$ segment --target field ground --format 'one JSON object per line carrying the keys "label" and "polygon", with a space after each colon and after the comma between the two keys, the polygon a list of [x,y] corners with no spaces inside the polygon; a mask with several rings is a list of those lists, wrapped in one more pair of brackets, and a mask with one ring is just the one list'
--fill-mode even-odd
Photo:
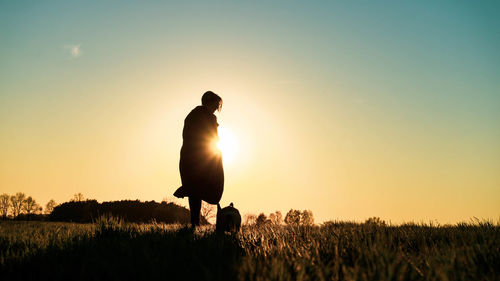
{"label": "field ground", "polygon": [[238,235],[216,235],[212,226],[203,227],[194,231],[187,227],[179,225],[125,223],[113,218],[102,218],[94,224],[83,224],[40,222],[0,222],[0,280],[7,280],[344,280],[500,280],[500,226],[489,223],[461,224],[450,226],[411,225],[389,226],[373,223],[360,224],[343,222],[331,222],[318,226],[304,227],[277,226],[267,225],[262,227],[245,226]]}

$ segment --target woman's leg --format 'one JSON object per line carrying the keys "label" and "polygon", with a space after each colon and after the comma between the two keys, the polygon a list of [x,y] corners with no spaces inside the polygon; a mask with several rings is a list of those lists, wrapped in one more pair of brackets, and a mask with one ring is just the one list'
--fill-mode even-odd
{"label": "woman's leg", "polygon": [[195,197],[189,197],[189,203],[191,218],[191,223],[193,227],[195,226],[199,226],[200,224],[200,219],[201,203],[201,199],[199,199]]}

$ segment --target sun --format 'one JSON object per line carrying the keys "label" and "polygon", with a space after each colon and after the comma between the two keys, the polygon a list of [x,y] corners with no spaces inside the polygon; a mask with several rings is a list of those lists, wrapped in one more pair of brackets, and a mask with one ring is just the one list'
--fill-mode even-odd
{"label": "sun", "polygon": [[224,165],[225,164],[227,164],[232,163],[237,153],[237,139],[235,135],[227,128],[223,126],[219,126],[218,128],[219,140],[217,143],[217,148],[222,152]]}

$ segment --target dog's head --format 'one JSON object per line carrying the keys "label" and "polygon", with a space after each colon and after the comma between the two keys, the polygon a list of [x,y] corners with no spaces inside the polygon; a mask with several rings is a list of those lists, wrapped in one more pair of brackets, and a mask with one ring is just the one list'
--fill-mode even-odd
{"label": "dog's head", "polygon": [[218,203],[217,208],[217,212],[216,231],[221,233],[226,231],[230,232],[235,233],[239,231],[241,226],[241,216],[238,210],[234,206],[232,202],[230,205],[222,209]]}

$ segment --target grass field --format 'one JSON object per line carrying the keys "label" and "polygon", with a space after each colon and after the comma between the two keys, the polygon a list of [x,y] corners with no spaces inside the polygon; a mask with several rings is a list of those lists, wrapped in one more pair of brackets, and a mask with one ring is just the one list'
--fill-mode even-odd
{"label": "grass field", "polygon": [[361,224],[341,222],[330,222],[320,226],[302,227],[278,226],[267,225],[262,227],[245,226],[238,235],[216,235],[212,226],[202,227],[194,231],[187,227],[179,225],[151,224],[128,224],[113,218],[102,218],[94,224],[83,224],[40,222],[0,222],[0,280],[7,280],[344,280],[500,280],[500,226],[489,223],[460,224],[451,226],[409,225],[394,226],[372,223]]}

